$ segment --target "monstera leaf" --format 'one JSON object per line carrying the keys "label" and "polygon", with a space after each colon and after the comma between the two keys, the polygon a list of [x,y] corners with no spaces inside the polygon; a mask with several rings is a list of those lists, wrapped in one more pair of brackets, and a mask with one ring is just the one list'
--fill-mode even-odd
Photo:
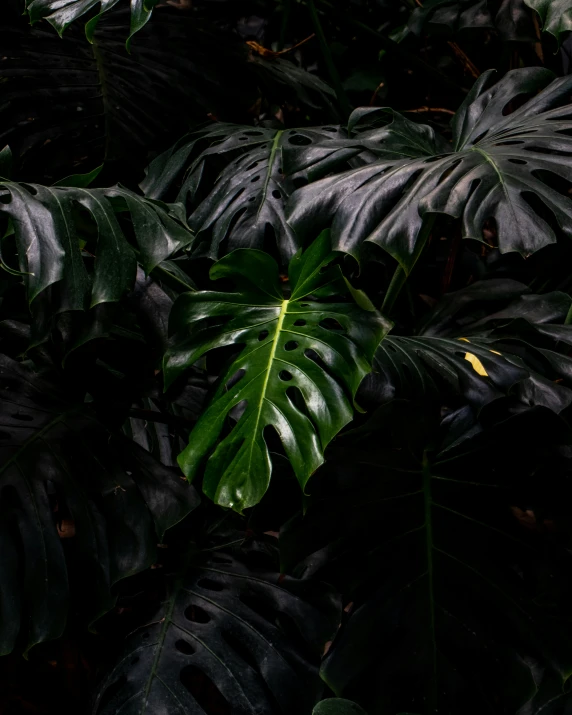
{"label": "monstera leaf", "polygon": [[[32,24],[44,17],[61,35],[72,22],[85,15],[95,8],[100,11],[86,23],[86,34],[89,40],[93,41],[94,31],[102,15],[126,0],[63,0],[26,0],[26,9]],[[131,19],[128,46],[132,36],[145,26],[151,16],[153,8],[160,0],[130,0]]]}
{"label": "monstera leaf", "polygon": [[124,655],[102,685],[93,711],[95,715],[160,713],[198,715],[213,712],[213,708],[232,715],[285,715],[310,712],[322,689],[318,675],[320,657],[326,642],[332,638],[338,625],[341,611],[339,599],[330,587],[317,583],[279,577],[278,573],[250,570],[245,563],[223,552],[209,559],[198,560],[181,573],[161,611],[150,626],[141,627],[128,643]]}
{"label": "monstera leaf", "polygon": [[[89,44],[79,24],[69,27],[61,38],[46,22],[38,22],[32,28],[21,14],[3,20],[0,26],[0,81],[3,99],[0,109],[0,147],[9,144],[14,152],[20,177],[40,183],[52,183],[63,176],[78,172],[78,167],[92,167],[104,163],[121,170],[121,181],[138,181],[149,159],[167,146],[173,137],[184,133],[191,122],[205,121],[210,111],[222,117],[244,112],[257,96],[256,79],[249,65],[247,48],[235,34],[224,32],[192,13],[165,7],[156,9],[152,22],[140,31],[129,54],[124,46],[129,20],[129,11],[126,0],[122,0],[101,18]],[[69,3],[61,11],[69,11]]]}
{"label": "monstera leaf", "polygon": [[374,372],[367,379],[370,400],[384,402],[397,398],[442,400],[445,394],[460,396],[477,410],[504,395],[509,395],[526,405],[543,405],[558,413],[572,404],[572,361],[568,355],[572,339],[572,326],[563,324],[571,304],[570,296],[558,292],[542,295],[530,295],[528,287],[508,279],[496,279],[479,282],[445,297],[425,320],[416,336],[388,336],[378,348],[374,362]]}
{"label": "monstera leaf", "polygon": [[0,356],[0,385],[3,395],[0,407],[0,539],[3,554],[0,565],[0,655],[10,652],[16,644],[26,650],[43,641],[61,636],[65,625],[69,604],[68,572],[63,544],[67,536],[73,545],[74,575],[82,585],[81,597],[82,609],[90,620],[114,605],[111,586],[119,580],[146,568],[156,560],[156,545],[166,530],[178,522],[198,504],[196,493],[182,482],[177,473],[165,467],[139,446],[106,428],[86,404],[70,403],[61,390],[50,385],[5,356]]}
{"label": "monstera leaf", "polygon": [[[282,259],[287,262],[294,254],[299,246],[295,235],[285,219],[284,208],[292,187],[285,179],[285,173],[296,173],[316,162],[320,162],[320,176],[346,158],[357,154],[359,150],[343,146],[332,151],[335,159],[324,160],[321,149],[315,157],[312,151],[314,144],[322,144],[344,135],[342,130],[333,127],[281,130],[220,124],[185,137],[151,164],[141,187],[146,196],[156,199],[164,197],[176,179],[187,169],[177,200],[186,204],[190,211],[189,224],[196,233],[198,242],[205,242],[207,255],[214,258],[230,250],[247,247],[263,249],[268,231],[273,233]],[[212,167],[220,167],[221,161],[225,164],[213,187],[209,185],[205,196],[205,176],[211,176]],[[207,147],[200,151],[206,142]]]}
{"label": "monstera leaf", "polygon": [[424,30],[430,30],[434,28],[440,28],[455,34],[460,31],[478,29],[496,29],[502,39],[508,41],[536,41],[534,26],[531,15],[525,4],[525,0],[430,0],[413,11],[408,24],[412,31],[419,34]]}
{"label": "monstera leaf", "polygon": [[[120,186],[104,189],[87,189],[73,179],[70,186],[55,186],[49,187],[0,181],[0,212],[11,219],[20,271],[24,277],[30,303],[50,286],[57,284],[61,292],[59,310],[80,310],[105,302],[116,301],[134,284],[137,261],[135,251],[128,241],[119,223],[113,201],[118,211],[129,210],[142,265],[148,273],[176,251],[190,243],[194,238],[185,223],[180,206],[150,201]],[[95,259],[90,275],[85,264],[92,257],[80,251],[80,239],[91,248],[90,238],[94,240],[93,252]],[[87,228],[83,234],[80,228],[82,215],[80,209],[86,213],[97,229],[94,237]]]}
{"label": "monstera leaf", "polygon": [[[419,254],[427,232],[421,230],[424,219],[433,214],[443,213],[461,220],[463,237],[483,240],[483,226],[487,220],[495,220],[500,252],[518,252],[526,256],[556,240],[553,222],[569,238],[572,234],[572,203],[566,192],[572,173],[568,159],[571,151],[572,106],[560,106],[568,100],[572,82],[570,77],[553,80],[553,74],[543,69],[532,68],[512,71],[488,90],[492,72],[482,74],[452,121],[453,142],[448,151],[427,157],[427,140],[421,142],[412,159],[412,143],[408,140],[406,151],[394,143],[392,126],[358,134],[367,156],[374,154],[374,140],[379,141],[382,160],[318,181],[295,192],[289,202],[289,221],[301,236],[309,235],[331,223],[333,248],[358,256],[361,243],[368,241],[386,249],[408,273]],[[506,117],[503,113],[516,96],[542,91]],[[427,127],[408,131],[431,137],[433,132]],[[398,159],[385,158],[394,145]],[[355,147],[356,136],[348,144]]]}
{"label": "monstera leaf", "polygon": [[322,479],[305,506],[305,514],[294,518],[280,533],[283,567],[299,576],[323,579],[342,590],[348,615],[324,661],[321,674],[337,696],[356,700],[367,712],[482,713],[494,702],[493,712],[541,712],[542,707],[527,709],[532,701],[549,705],[548,692],[562,705],[565,683],[572,669],[569,641],[570,554],[564,545],[568,519],[565,505],[570,493],[566,445],[571,436],[564,422],[544,408],[511,416],[509,412],[459,449],[441,452],[442,438],[447,442],[448,418],[444,421],[421,404],[395,400],[377,412],[369,425],[344,435],[334,446]]}
{"label": "monstera leaf", "polygon": [[550,33],[556,37],[559,43],[563,33],[572,30],[572,6],[569,0],[523,0],[527,5],[538,13],[541,19],[543,26],[543,30]]}
{"label": "monstera leaf", "polygon": [[[374,351],[390,326],[380,314],[358,294],[362,307],[352,303],[317,302],[316,297],[333,295],[347,289],[338,266],[326,268],[334,257],[330,250],[328,233],[324,232],[303,254],[297,254],[289,265],[290,294],[287,300],[283,295],[277,265],[269,255],[250,249],[239,249],[215,264],[211,270],[211,279],[232,278],[242,290],[236,293],[206,291],[184,294],[176,300],[171,317],[171,326],[182,336],[165,358],[165,380],[168,385],[186,368],[212,349],[230,345],[244,346],[221,377],[217,390],[190,436],[189,447],[179,456],[179,464],[189,478],[194,479],[207,459],[203,491],[217,503],[240,511],[259,502],[268,487],[271,471],[271,463],[267,443],[267,428],[274,427],[302,488],[322,462],[324,448],[353,417],[353,398],[363,378],[370,370]],[[229,415],[239,419],[228,435],[221,434]]]}

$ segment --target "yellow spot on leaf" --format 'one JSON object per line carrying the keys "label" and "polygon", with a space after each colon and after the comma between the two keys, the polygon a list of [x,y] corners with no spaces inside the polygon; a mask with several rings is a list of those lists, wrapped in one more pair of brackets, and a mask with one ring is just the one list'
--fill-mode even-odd
{"label": "yellow spot on leaf", "polygon": [[483,376],[488,377],[488,374],[481,361],[473,354],[467,352],[464,359],[471,363],[473,368],[479,375]]}

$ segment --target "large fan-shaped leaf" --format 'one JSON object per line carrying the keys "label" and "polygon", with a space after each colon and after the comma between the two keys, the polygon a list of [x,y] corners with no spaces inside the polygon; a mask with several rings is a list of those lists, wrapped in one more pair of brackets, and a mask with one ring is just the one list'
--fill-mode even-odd
{"label": "large fan-shaped leaf", "polygon": [[374,424],[334,446],[324,492],[315,494],[304,514],[290,523],[280,536],[285,564],[304,559],[296,573],[327,580],[342,589],[350,612],[323,664],[323,677],[338,696],[353,699],[373,715],[404,710],[432,715],[437,713],[538,712],[542,709],[520,709],[541,691],[541,680],[552,681],[552,696],[562,695],[572,668],[568,603],[571,591],[570,555],[557,534],[560,522],[567,529],[567,503],[570,493],[566,447],[570,434],[564,423],[543,407],[497,423],[455,453],[438,454],[447,428],[418,405],[395,401],[378,413]]}
{"label": "large fan-shaped leaf", "polygon": [[[572,84],[570,76],[552,81],[554,76],[545,69],[532,68],[512,71],[490,89],[486,89],[492,75],[490,71],[481,76],[453,120],[453,145],[448,153],[428,157],[426,142],[419,146],[414,159],[409,150],[400,154],[404,159],[389,160],[385,158],[393,140],[391,128],[361,133],[359,137],[368,153],[372,153],[375,138],[380,142],[383,160],[319,181],[294,193],[289,206],[290,222],[302,236],[332,222],[333,247],[357,255],[362,241],[373,242],[392,254],[408,272],[419,253],[418,241],[424,216],[440,212],[462,220],[463,237],[482,240],[482,227],[489,218],[496,220],[500,252],[516,251],[526,256],[557,239],[551,225],[551,216],[567,236],[572,236],[572,202],[565,190],[572,178],[569,157],[572,152],[572,105],[560,106],[568,100]],[[506,117],[503,112],[517,96],[543,90]]]}
{"label": "large fan-shaped leaf", "polygon": [[559,42],[563,33],[572,30],[572,6],[569,0],[524,0],[525,3],[539,14],[542,21],[544,31],[549,32],[557,38]]}
{"label": "large fan-shaped leaf", "polygon": [[[568,295],[557,292],[541,296],[529,294],[526,286],[507,279],[497,279],[475,283],[468,288],[448,295],[436,307],[415,336],[388,336],[379,347],[374,362],[374,372],[368,379],[371,398],[382,402],[395,398],[417,398],[443,400],[444,394],[459,395],[477,410],[503,395],[510,395],[531,406],[543,405],[559,413],[572,403],[572,361],[568,355],[572,339],[572,326],[562,325],[572,302]],[[487,308],[498,308],[495,312],[482,315]]]}
{"label": "large fan-shaped leaf", "polygon": [[118,434],[112,433],[98,420],[87,405],[69,403],[59,392],[5,356],[0,357],[0,385],[2,392],[0,412],[0,539],[2,554],[0,561],[0,654],[8,653],[17,643],[24,648],[61,635],[65,624],[69,601],[68,573],[58,524],[70,519],[75,529],[74,575],[87,586],[82,592],[82,608],[91,620],[114,604],[110,589],[115,582],[147,567],[156,560],[156,545],[166,530],[179,521],[198,504],[196,493],[182,482],[177,474],[162,465],[143,449]]}
{"label": "large fan-shaped leaf", "polygon": [[[338,267],[324,270],[333,257],[329,247],[329,235],[325,232],[305,253],[294,258],[289,267],[291,295],[284,299],[276,262],[269,255],[250,249],[239,249],[217,263],[211,270],[211,278],[234,278],[243,291],[236,293],[204,291],[183,295],[176,302],[171,315],[172,327],[191,335],[171,350],[164,361],[167,385],[182,371],[212,349],[228,345],[244,346],[225,372],[211,401],[191,435],[188,448],[180,455],[179,462],[186,475],[192,480],[208,456],[203,487],[206,494],[216,502],[240,511],[257,503],[266,491],[270,479],[271,463],[264,432],[269,425],[276,430],[302,488],[324,459],[322,450],[353,417],[352,399],[363,378],[369,371],[373,353],[390,326],[374,308],[364,309],[352,303],[318,303],[312,296],[332,294],[342,279]],[[228,436],[221,435],[228,416],[241,407],[245,409]]]}
{"label": "large fan-shaped leaf", "polygon": [[[328,153],[328,162],[322,157],[323,149],[315,157],[312,151],[314,144],[321,144],[344,135],[340,128],[328,127],[283,130],[220,124],[185,137],[151,164],[141,188],[149,198],[163,198],[177,178],[187,169],[177,200],[186,204],[190,210],[189,224],[196,233],[198,242],[206,242],[205,252],[213,258],[236,248],[263,248],[268,231],[273,232],[281,257],[286,261],[292,257],[299,246],[295,235],[285,220],[284,207],[292,187],[285,179],[285,173],[299,173],[303,168],[307,171],[312,164],[319,161],[321,176],[346,157],[355,155],[359,150],[343,146]],[[220,171],[213,187],[204,188],[205,177],[212,178],[213,169]],[[226,165],[220,172],[221,161]]]}
{"label": "large fan-shaped leaf", "polygon": [[216,707],[231,715],[286,715],[309,712],[321,690],[317,670],[324,645],[333,635],[339,622],[341,607],[333,590],[322,584],[279,577],[278,573],[252,571],[237,559],[222,553],[209,560],[199,561],[181,574],[163,608],[151,625],[141,628],[131,639],[122,658],[104,682],[93,711],[94,715],[137,714],[202,715]]}
{"label": "large fan-shaped leaf", "polygon": [[[25,277],[30,302],[51,285],[59,283],[61,290],[60,310],[79,310],[105,302],[116,301],[135,282],[136,256],[132,246],[128,242],[118,221],[112,200],[118,201],[120,210],[126,207],[130,213],[142,264],[148,273],[177,250],[189,244],[194,238],[184,222],[180,206],[172,206],[148,200],[120,186],[104,189],[88,189],[77,186],[66,187],[56,186],[49,187],[0,182],[0,211],[11,218],[15,236],[20,269]],[[92,275],[88,275],[80,249],[80,232],[78,228],[78,209],[84,209],[96,225],[95,259]]]}
{"label": "large fan-shaped leaf", "polygon": [[138,181],[149,158],[187,130],[190,121],[204,121],[210,111],[221,117],[241,116],[257,95],[256,82],[245,45],[231,32],[227,33],[191,14],[169,8],[157,8],[154,19],[137,35],[130,55],[124,47],[129,17],[121,3],[101,18],[90,45],[78,24],[71,27],[61,37],[43,22],[30,27],[25,17],[10,18],[0,25],[0,79],[3,101],[0,107],[0,147],[10,143],[16,157],[21,178],[52,184],[57,178],[76,172],[79,165],[90,167],[106,162],[121,170],[121,179]]}

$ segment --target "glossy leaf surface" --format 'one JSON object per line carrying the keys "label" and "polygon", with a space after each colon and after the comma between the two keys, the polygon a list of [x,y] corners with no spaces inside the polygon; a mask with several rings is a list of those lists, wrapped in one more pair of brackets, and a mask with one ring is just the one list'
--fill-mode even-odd
{"label": "glossy leaf surface", "polygon": [[548,32],[555,36],[560,43],[562,33],[572,30],[572,6],[568,0],[523,0],[527,5],[538,13],[541,19],[543,31]]}
{"label": "glossy leaf surface", "polygon": [[161,611],[149,626],[139,629],[131,638],[121,659],[102,685],[93,711],[94,715],[109,715],[120,711],[126,715],[166,713],[170,715],[203,715],[217,706],[230,715],[288,715],[295,712],[310,712],[322,687],[318,675],[318,665],[324,644],[333,636],[340,619],[339,599],[331,588],[323,584],[279,577],[278,573],[251,571],[245,563],[221,552],[208,560],[200,560],[181,573]]}
{"label": "glossy leaf surface", "polygon": [[[487,220],[495,220],[500,252],[518,252],[526,256],[556,241],[556,236],[550,222],[554,220],[567,237],[572,236],[572,202],[563,188],[572,178],[569,163],[572,146],[569,133],[572,129],[571,106],[566,104],[572,84],[569,77],[554,80],[552,73],[538,67],[511,71],[495,85],[487,89],[492,77],[491,71],[482,74],[452,121],[453,143],[447,151],[429,157],[427,140],[414,145],[409,139],[405,147],[393,137],[392,125],[358,134],[367,157],[374,154],[377,141],[382,159],[353,170],[320,180],[295,192],[289,202],[289,221],[303,237],[331,224],[333,248],[357,255],[363,241],[372,242],[387,251],[408,271],[414,263],[420,247],[417,242],[425,214],[440,213],[462,219],[462,237],[483,240],[483,228]],[[408,135],[434,137],[434,130],[400,119],[401,124],[409,125]],[[540,93],[506,116],[502,113],[517,95]],[[387,160],[387,153],[393,149],[399,158]]]}
{"label": "glossy leaf surface", "polygon": [[[179,457],[181,468],[191,480],[198,474],[203,462],[207,460],[203,488],[206,494],[217,503],[239,511],[258,503],[269,485],[271,462],[264,432],[270,426],[277,432],[302,488],[324,459],[323,452],[326,446],[353,417],[353,397],[368,371],[376,348],[390,326],[375,309],[365,310],[352,303],[316,302],[315,295],[332,295],[345,289],[339,267],[326,268],[334,257],[330,250],[328,233],[324,232],[303,254],[297,254],[289,266],[290,298],[284,299],[276,262],[269,256],[259,251],[240,249],[221,260],[211,269],[211,278],[232,278],[242,290],[234,293],[203,291],[183,295],[177,300],[171,315],[171,326],[181,337],[165,358],[165,378],[167,384],[211,350],[228,345],[243,346],[220,378],[217,390],[190,437],[189,446]],[[221,435],[227,419],[243,406],[242,413],[227,436]]]}

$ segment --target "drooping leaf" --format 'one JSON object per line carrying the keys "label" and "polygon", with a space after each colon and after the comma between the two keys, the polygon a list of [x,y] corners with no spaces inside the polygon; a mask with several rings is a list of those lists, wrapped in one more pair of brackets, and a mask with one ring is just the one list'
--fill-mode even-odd
{"label": "drooping leaf", "polygon": [[[557,240],[551,221],[569,238],[572,234],[572,202],[565,191],[572,176],[569,163],[572,143],[568,134],[572,129],[572,105],[561,105],[568,100],[572,82],[569,76],[554,80],[552,73],[539,67],[511,71],[495,85],[487,89],[493,73],[487,71],[479,79],[452,121],[453,141],[449,151],[428,157],[426,143],[419,145],[413,158],[409,141],[406,150],[396,145],[396,153],[403,158],[387,160],[387,152],[392,146],[391,125],[381,137],[382,160],[316,182],[295,192],[290,199],[287,215],[295,230],[303,237],[331,224],[333,248],[357,255],[363,241],[373,242],[388,252],[408,271],[415,261],[419,248],[417,241],[425,215],[440,213],[462,219],[462,237],[483,240],[482,229],[487,220],[495,220],[498,234],[498,246],[501,252],[518,252],[526,256]],[[375,152],[371,138],[380,137],[380,129],[358,134],[368,156]],[[518,95],[539,93],[507,116],[502,113]]]}
{"label": "drooping leaf", "polygon": [[82,610],[91,621],[114,604],[111,588],[117,581],[146,568],[156,560],[156,545],[166,531],[198,505],[198,498],[193,489],[139,446],[106,428],[95,416],[89,405],[70,402],[61,391],[43,381],[5,356],[0,356],[0,385],[3,393],[0,408],[0,538],[2,545],[0,592],[0,654],[9,653],[17,643],[26,650],[38,643],[61,636],[69,607],[68,570],[62,544],[61,524],[64,519],[75,528],[74,575],[83,581]]}
{"label": "drooping leaf", "polygon": [[[71,23],[90,12],[94,8],[98,10],[98,14],[86,23],[86,34],[91,43],[98,22],[102,16],[121,2],[126,3],[126,0],[63,0],[26,0],[26,9],[32,24],[44,18],[55,28],[60,36]],[[159,0],[130,0],[131,20],[129,39],[136,33],[144,27],[151,17],[153,9]]]}
{"label": "drooping leaf", "polygon": [[523,0],[429,0],[412,12],[408,25],[415,34],[434,29],[454,34],[464,30],[485,29],[495,29],[504,41],[519,41],[530,42],[536,39],[532,17]]}
{"label": "drooping leaf", "polygon": [[[283,130],[220,124],[185,137],[151,164],[141,187],[147,197],[162,199],[186,168],[184,180],[176,200],[185,204],[189,211],[189,225],[197,236],[197,244],[207,244],[202,250],[213,259],[236,248],[264,248],[267,232],[272,232],[282,259],[286,262],[297,252],[299,244],[284,215],[284,207],[292,188],[285,178],[285,173],[291,174],[312,165],[313,161],[320,161],[321,176],[328,170],[321,156],[314,158],[312,152],[313,144],[326,142],[344,134],[339,129],[331,127]],[[336,165],[340,162],[339,153],[344,157],[355,155],[360,150],[343,148],[336,153]],[[219,172],[214,185],[206,184],[205,175],[209,177],[214,167]],[[328,167],[335,165],[330,158]],[[224,169],[218,169],[223,161]]]}
{"label": "drooping leaf", "polygon": [[[322,462],[324,448],[353,417],[353,397],[363,378],[369,371],[374,351],[390,326],[376,310],[365,310],[352,303],[318,303],[315,297],[345,292],[339,267],[325,268],[335,258],[330,250],[328,233],[324,232],[303,254],[297,254],[289,265],[290,295],[287,300],[283,295],[276,262],[269,255],[250,249],[238,249],[215,264],[211,270],[211,278],[232,278],[241,290],[234,293],[203,291],[182,295],[176,302],[171,315],[171,327],[181,336],[165,359],[165,378],[167,386],[184,370],[212,349],[229,345],[243,346],[222,376],[211,401],[191,435],[188,448],[179,456],[179,464],[190,480],[196,476],[206,460],[203,491],[217,503],[240,511],[257,503],[267,490],[271,473],[271,461],[264,433],[269,426],[277,432],[302,488]],[[225,423],[241,406],[244,410],[227,437],[222,434]],[[206,321],[217,320],[212,327]]]}
{"label": "drooping leaf", "polygon": [[567,0],[523,0],[527,5],[538,13],[541,19],[543,31],[551,33],[560,42],[562,34],[572,30],[572,4]]}
{"label": "drooping leaf", "polygon": [[[120,186],[104,189],[87,189],[80,186],[64,187],[60,186],[48,187],[0,181],[0,211],[10,217],[13,224],[20,270],[24,276],[30,303],[51,285],[58,284],[61,289],[61,303],[55,310],[80,310],[105,302],[117,301],[125,291],[131,288],[135,279],[136,256],[119,223],[112,200],[118,201],[118,211],[126,207],[131,217],[143,267],[149,272],[179,249],[192,242],[193,235],[185,224],[179,207],[148,200]],[[95,258],[92,275],[88,274],[80,248],[80,229],[77,208],[85,209],[96,226],[94,249]]]}
{"label": "drooping leaf", "polygon": [[[479,714],[494,706],[493,712],[541,712],[527,707],[540,692],[543,679],[552,695],[562,694],[572,666],[568,643],[570,632],[567,604],[571,590],[570,555],[566,547],[567,512],[563,504],[569,497],[568,462],[570,433],[564,422],[543,408],[499,419],[455,452],[440,452],[442,438],[447,443],[448,422],[421,404],[394,401],[377,412],[369,427],[346,434],[334,448],[321,483],[328,487],[316,490],[306,505],[305,514],[294,518],[280,534],[283,565],[299,576],[323,579],[341,589],[349,613],[323,663],[323,678],[338,696],[355,700],[370,713],[410,711],[434,715],[442,712]],[[548,705],[546,691],[538,702]]]}
{"label": "drooping leaf", "polygon": [[203,715],[216,706],[231,715],[285,715],[308,712],[319,697],[322,687],[318,675],[318,666],[324,645],[335,633],[341,610],[338,598],[330,587],[323,584],[279,577],[279,573],[252,571],[238,559],[221,552],[210,559],[195,559],[172,586],[168,599],[151,625],[139,629],[131,638],[121,659],[105,680],[98,694],[93,715],[109,715],[120,711],[126,715],[166,713],[173,715]]}

